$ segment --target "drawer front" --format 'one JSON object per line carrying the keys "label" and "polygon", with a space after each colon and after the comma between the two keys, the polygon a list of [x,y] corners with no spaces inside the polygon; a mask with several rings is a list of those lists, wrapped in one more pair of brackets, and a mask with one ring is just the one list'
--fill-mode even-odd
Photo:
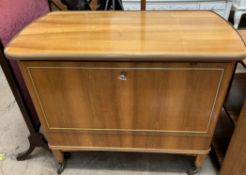
{"label": "drawer front", "polygon": [[215,111],[220,92],[223,82],[225,69],[227,64],[212,64],[166,63],[110,63],[56,62],[22,62],[21,66],[33,99],[34,99],[36,108],[38,108],[39,114],[48,130],[71,131],[125,132],[173,133],[176,134],[208,134],[211,124],[215,119]]}

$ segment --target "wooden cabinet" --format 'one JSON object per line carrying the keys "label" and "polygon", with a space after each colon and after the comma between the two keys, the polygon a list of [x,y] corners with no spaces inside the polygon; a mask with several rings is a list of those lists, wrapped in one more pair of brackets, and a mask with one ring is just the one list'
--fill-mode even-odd
{"label": "wooden cabinet", "polygon": [[[217,119],[216,115],[220,109],[221,103],[220,99],[224,96],[231,75],[232,65],[227,63],[219,63],[215,64],[203,63],[166,63],[124,62],[120,63],[114,62],[47,62],[43,61],[37,62],[32,62],[20,62],[22,70],[39,108],[41,112],[42,119],[48,132],[61,132],[55,139],[51,139],[50,146],[55,147],[64,146],[68,144],[70,148],[96,147],[105,147],[109,144],[112,148],[121,150],[126,148],[143,149],[155,149],[162,152],[162,149],[173,149],[173,152],[177,151],[186,153],[195,149],[199,153],[207,153],[209,149],[208,139],[211,135],[214,127],[214,123]],[[61,145],[58,138],[70,135],[75,138],[81,135],[77,134],[74,135],[73,132],[79,132],[83,135],[92,132],[96,135],[90,134],[89,141],[77,142],[81,139],[74,139],[65,143],[65,145]],[[105,133],[99,137],[108,137],[104,141],[96,142],[99,133]],[[161,143],[157,138],[165,140],[166,137],[173,138],[167,143]],[[122,134],[122,139],[110,139],[116,134]],[[190,138],[182,144],[176,141],[183,138]],[[197,140],[203,140],[206,142],[201,143]],[[134,140],[127,140],[129,136]],[[140,138],[142,138],[141,142],[136,141]]]}
{"label": "wooden cabinet", "polygon": [[9,59],[17,59],[48,139],[50,147],[59,162],[63,162],[63,151],[95,150],[118,151],[132,151],[188,154],[197,156],[195,164],[199,169],[210,149],[211,141],[218,118],[234,68],[236,62],[246,55],[245,46],[236,32],[223,20],[216,14],[206,11],[181,12],[174,11],[170,12],[73,12],[62,12],[52,13],[35,22],[19,34],[10,44],[5,51]]}

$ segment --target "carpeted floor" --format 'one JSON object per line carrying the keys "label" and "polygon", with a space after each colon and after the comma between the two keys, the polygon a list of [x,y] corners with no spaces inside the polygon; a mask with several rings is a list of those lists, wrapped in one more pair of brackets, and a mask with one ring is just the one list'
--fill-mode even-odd
{"label": "carpeted floor", "polygon": [[[73,153],[71,159],[68,160],[67,166],[62,175],[121,175],[155,175],[159,174],[166,175],[185,175],[187,170],[191,167],[194,160],[194,157],[176,155],[160,154],[126,153],[104,152],[81,152],[77,153]],[[36,149],[33,153],[31,159],[19,162],[15,158],[17,154],[25,150],[28,146],[27,138],[28,132],[18,107],[10,90],[1,68],[0,69],[0,175],[56,175],[57,163],[51,153],[42,149]],[[215,175],[217,173],[210,160],[208,157],[199,175]],[[3,153],[5,158],[2,161]]]}

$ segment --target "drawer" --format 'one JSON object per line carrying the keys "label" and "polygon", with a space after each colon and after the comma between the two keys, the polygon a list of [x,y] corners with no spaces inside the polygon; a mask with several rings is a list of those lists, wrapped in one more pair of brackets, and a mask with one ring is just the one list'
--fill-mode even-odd
{"label": "drawer", "polygon": [[200,5],[200,9],[203,10],[225,10],[226,8],[226,2],[201,2]]}
{"label": "drawer", "polygon": [[35,91],[32,95],[39,99],[38,103],[43,112],[42,116],[49,131],[55,130],[64,131],[70,130],[81,131],[106,132],[120,132],[125,133],[138,132],[153,133],[194,134],[208,134],[211,122],[214,120],[214,111],[223,76],[227,65],[226,63],[216,63],[212,64],[206,63],[191,64],[187,63],[121,63],[113,62],[109,63],[97,62],[48,62],[23,62],[22,66],[28,72],[28,76]]}

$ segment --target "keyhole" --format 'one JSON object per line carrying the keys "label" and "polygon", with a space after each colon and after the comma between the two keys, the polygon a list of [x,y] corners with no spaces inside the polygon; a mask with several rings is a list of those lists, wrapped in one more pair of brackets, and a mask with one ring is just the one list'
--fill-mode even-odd
{"label": "keyhole", "polygon": [[118,79],[123,80],[127,80],[126,72],[121,72],[118,78]]}

